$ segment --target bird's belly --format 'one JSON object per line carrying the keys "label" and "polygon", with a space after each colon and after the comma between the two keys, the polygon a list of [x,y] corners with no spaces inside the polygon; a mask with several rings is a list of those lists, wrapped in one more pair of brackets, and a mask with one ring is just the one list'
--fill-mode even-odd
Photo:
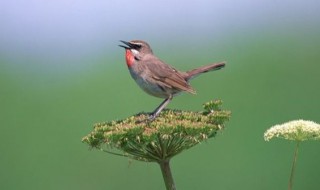
{"label": "bird's belly", "polygon": [[164,89],[160,87],[155,83],[148,81],[142,78],[137,78],[136,82],[140,87],[142,89],[147,93],[153,96],[161,98],[168,98],[170,95],[170,93],[169,93]]}
{"label": "bird's belly", "polygon": [[160,87],[154,79],[149,78],[145,75],[141,74],[142,75],[137,75],[137,74],[131,71],[130,72],[132,77],[136,82],[139,86],[143,90],[150,95],[161,98],[167,98],[171,96],[172,96],[173,93],[168,89],[167,89]]}

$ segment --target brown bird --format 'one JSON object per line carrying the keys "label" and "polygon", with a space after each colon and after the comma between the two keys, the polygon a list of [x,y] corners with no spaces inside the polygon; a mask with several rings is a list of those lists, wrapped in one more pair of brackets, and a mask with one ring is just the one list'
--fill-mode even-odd
{"label": "brown bird", "polygon": [[152,50],[148,43],[140,40],[133,40],[129,42],[124,41],[120,41],[126,45],[118,45],[121,47],[125,48],[125,56],[127,65],[129,70],[132,77],[141,88],[147,93],[153,96],[166,99],[150,114],[149,120],[154,120],[159,114],[168,104],[173,98],[177,94],[184,91],[195,95],[195,91],[189,84],[189,80],[198,75],[206,72],[220,69],[225,66],[225,62],[214,63],[204,66],[185,72],[179,71],[160,60],[159,58],[154,55]]}

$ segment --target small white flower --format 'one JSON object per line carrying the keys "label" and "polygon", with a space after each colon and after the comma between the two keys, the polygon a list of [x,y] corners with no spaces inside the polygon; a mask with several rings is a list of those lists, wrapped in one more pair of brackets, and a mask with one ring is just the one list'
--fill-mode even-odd
{"label": "small white flower", "polygon": [[294,120],[283,124],[277,125],[274,126],[270,128],[264,133],[264,137],[265,141],[268,141],[274,137],[283,138],[289,140],[301,141],[310,140],[320,140],[320,124],[316,123],[312,121],[298,120]]}

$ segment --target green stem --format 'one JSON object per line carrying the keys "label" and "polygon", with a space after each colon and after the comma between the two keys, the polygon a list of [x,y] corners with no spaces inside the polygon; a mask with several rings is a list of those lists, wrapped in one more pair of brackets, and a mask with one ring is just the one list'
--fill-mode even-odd
{"label": "green stem", "polygon": [[160,166],[164,180],[165,184],[167,190],[176,190],[173,178],[170,167],[170,160],[163,160],[158,162]]}
{"label": "green stem", "polygon": [[298,141],[295,148],[294,157],[292,166],[291,173],[289,181],[288,190],[292,190],[293,180],[296,166],[296,162],[298,153],[298,149],[299,147],[300,141]]}

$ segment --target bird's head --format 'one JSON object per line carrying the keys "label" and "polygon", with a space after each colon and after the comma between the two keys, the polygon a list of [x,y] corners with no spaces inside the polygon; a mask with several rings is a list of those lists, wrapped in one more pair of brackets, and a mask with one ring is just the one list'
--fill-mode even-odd
{"label": "bird's head", "polygon": [[126,62],[129,68],[131,66],[136,62],[139,62],[145,55],[149,54],[153,54],[152,50],[148,43],[140,40],[133,40],[129,42],[124,41],[120,40],[124,45],[118,45],[121,47],[125,48],[126,52]]}

